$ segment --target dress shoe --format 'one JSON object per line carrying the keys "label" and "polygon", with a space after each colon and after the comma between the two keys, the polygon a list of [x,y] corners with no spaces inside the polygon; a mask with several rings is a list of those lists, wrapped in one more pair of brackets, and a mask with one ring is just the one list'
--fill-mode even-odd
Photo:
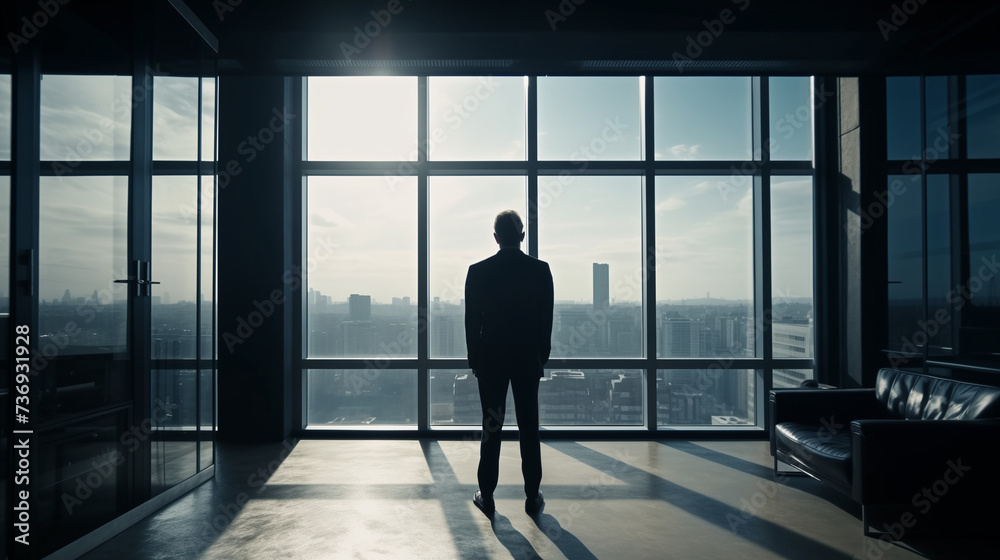
{"label": "dress shoe", "polygon": [[495,502],[493,498],[484,496],[480,491],[476,491],[473,501],[477,508],[478,508],[488,517],[492,519],[495,512]]}
{"label": "dress shoe", "polygon": [[527,498],[525,502],[525,511],[530,515],[536,515],[540,513],[544,506],[544,498],[542,492],[539,491],[536,497],[532,498]]}

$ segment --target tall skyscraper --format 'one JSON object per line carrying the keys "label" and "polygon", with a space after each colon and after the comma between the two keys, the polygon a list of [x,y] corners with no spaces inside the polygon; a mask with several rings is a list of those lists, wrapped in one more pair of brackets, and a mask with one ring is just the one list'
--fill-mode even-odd
{"label": "tall skyscraper", "polygon": [[607,309],[609,305],[609,265],[605,263],[593,263],[593,305],[595,310]]}
{"label": "tall skyscraper", "polygon": [[349,299],[349,316],[351,321],[371,321],[371,295],[350,294]]}

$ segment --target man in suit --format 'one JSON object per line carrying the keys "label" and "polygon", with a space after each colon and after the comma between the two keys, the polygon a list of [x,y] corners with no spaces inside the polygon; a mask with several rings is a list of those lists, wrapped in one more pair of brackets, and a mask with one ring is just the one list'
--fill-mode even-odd
{"label": "man in suit", "polygon": [[495,510],[493,494],[498,482],[501,437],[508,384],[512,388],[517,419],[526,500],[525,509],[531,516],[540,512],[544,502],[540,487],[542,472],[540,452],[538,398],[539,382],[550,353],[553,312],[553,281],[548,264],[525,254],[519,249],[524,237],[523,222],[516,212],[508,210],[498,214],[494,222],[494,237],[500,248],[494,256],[470,266],[465,287],[465,323],[469,365],[478,381],[483,417],[480,459],[478,474],[479,491],[474,495],[474,503],[491,519]]}

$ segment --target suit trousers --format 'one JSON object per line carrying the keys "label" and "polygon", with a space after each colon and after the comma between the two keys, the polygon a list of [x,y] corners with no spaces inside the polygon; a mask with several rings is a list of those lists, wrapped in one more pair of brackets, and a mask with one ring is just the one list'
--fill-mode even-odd
{"label": "suit trousers", "polygon": [[539,428],[538,394],[540,377],[536,375],[523,375],[515,376],[497,371],[481,372],[477,376],[483,416],[478,482],[480,491],[486,496],[492,496],[498,483],[501,442],[501,432],[505,418],[508,384],[512,389],[519,435],[522,473],[526,498],[537,497],[542,476],[540,449]]}

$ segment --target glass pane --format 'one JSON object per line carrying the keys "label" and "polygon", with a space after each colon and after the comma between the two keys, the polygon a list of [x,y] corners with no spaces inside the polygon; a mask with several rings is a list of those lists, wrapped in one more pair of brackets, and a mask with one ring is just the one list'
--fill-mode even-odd
{"label": "glass pane", "polygon": [[781,388],[796,388],[801,387],[803,382],[815,380],[815,371],[811,369],[784,369],[776,368],[773,370],[772,383],[772,388],[778,389]]}
{"label": "glass pane", "polygon": [[966,78],[968,132],[968,158],[1000,158],[1000,110],[1000,75],[971,75]]}
{"label": "glass pane", "polygon": [[638,357],[642,355],[643,260],[642,255],[642,177],[591,176],[579,177],[564,187],[559,178],[540,177],[538,219],[539,257],[549,263],[553,276],[555,301],[551,356],[553,360],[573,356],[589,356]]}
{"label": "glass pane", "polygon": [[39,324],[39,336],[65,341],[65,346],[57,352],[61,355],[125,350],[127,340],[127,288],[114,280],[127,278],[127,177],[67,177],[40,177]]}
{"label": "glass pane", "polygon": [[197,473],[197,428],[196,415],[199,404],[196,389],[196,370],[182,369],[159,370],[153,369],[152,374],[152,399],[153,405],[151,443],[151,483],[153,496],[172,487]]}
{"label": "glass pane", "polygon": [[187,77],[154,76],[153,117],[153,159],[158,160],[197,160],[198,136],[198,95],[199,79]]}
{"label": "glass pane", "polygon": [[[477,379],[468,368],[457,370],[430,370],[431,425],[438,426],[460,425],[465,426],[481,426],[483,418]],[[508,388],[504,429],[516,426],[516,414],[512,391]]]}
{"label": "glass pane", "polygon": [[345,356],[391,358],[415,356],[417,327],[417,193],[415,177],[308,177],[308,204],[307,261],[308,285],[308,352],[310,357]]}
{"label": "glass pane", "polygon": [[41,160],[55,160],[54,169],[60,176],[70,173],[80,160],[128,160],[130,156],[130,133],[132,98],[131,76],[91,76],[43,75],[41,83],[40,142]]}
{"label": "glass pane", "polygon": [[393,370],[370,368],[346,370],[308,370],[308,386],[307,424],[312,427],[417,425],[417,370]]}
{"label": "glass pane", "polygon": [[811,177],[771,177],[772,314],[773,357],[811,358],[813,354],[813,186]]}
{"label": "glass pane", "polygon": [[1000,333],[1000,275],[998,271],[998,258],[1000,254],[1000,232],[996,220],[1000,213],[1000,174],[970,174],[968,190],[968,226],[969,260],[968,281],[965,298],[967,302],[963,312],[963,327],[978,330],[962,338],[962,354],[991,354],[994,359],[1000,358],[1000,354],[996,342]]}
{"label": "glass pane", "polygon": [[0,75],[0,160],[11,160],[12,125],[12,77],[8,74]]}
{"label": "glass pane", "polygon": [[152,195],[152,280],[161,282],[151,288],[152,359],[171,359],[194,358],[197,329],[196,306],[197,227],[197,176],[154,176]]}
{"label": "glass pane", "polygon": [[537,81],[538,117],[538,160],[561,160],[579,162],[585,167],[585,162],[593,160],[638,160],[642,158],[642,138],[643,122],[642,109],[643,77],[539,77]]}
{"label": "glass pane", "polygon": [[527,79],[523,77],[430,77],[428,82],[430,150],[429,159],[448,161],[489,160],[508,160],[523,161],[526,157],[526,99]]}
{"label": "glass pane", "polygon": [[605,369],[601,370],[547,370],[545,377],[541,379],[539,389],[539,412],[541,425],[630,425],[637,426],[645,424],[643,412],[645,376],[642,370]]}
{"label": "glass pane", "polygon": [[[928,337],[929,350],[934,354],[952,354],[952,329],[956,323],[950,318],[953,311],[952,303],[948,301],[948,293],[959,282],[953,282],[952,271],[954,267],[952,261],[950,175],[927,175],[927,243],[928,251],[927,260],[928,328],[924,329]],[[938,309],[943,310],[948,315],[939,315]]]}
{"label": "glass pane", "polygon": [[654,131],[656,160],[753,160],[751,77],[655,77],[654,82]]}
{"label": "glass pane", "polygon": [[417,81],[415,77],[380,77],[308,77],[308,160],[417,161]]}
{"label": "glass pane", "polygon": [[756,424],[755,406],[756,388],[755,370],[715,369],[699,369],[658,370],[657,375],[657,425],[708,425],[724,427]]}
{"label": "glass pane", "polygon": [[[926,340],[913,340],[918,324],[924,318],[923,299],[923,273],[921,185],[907,176],[893,175],[888,178],[890,192],[904,192],[895,196],[892,204],[871,215],[869,220],[879,219],[884,211],[887,219],[888,299],[888,346],[890,350],[901,352],[905,358],[912,358],[921,352]],[[867,223],[862,216],[862,228]]]}
{"label": "glass pane", "polygon": [[[514,209],[526,220],[526,177],[455,177],[430,177],[430,320],[430,352],[432,357],[467,357],[464,324],[464,285],[469,266],[496,253],[498,247],[492,236],[494,219],[497,213],[506,209]],[[528,248],[522,245],[522,252]]]}
{"label": "glass pane", "polygon": [[1,176],[0,181],[0,315],[8,314],[10,310],[10,264],[10,176]]}
{"label": "glass pane", "polygon": [[[958,132],[950,127],[950,116],[957,111],[954,100],[949,96],[949,82],[955,78],[946,76],[929,76],[925,78],[926,126],[926,141],[927,159],[933,161],[950,158],[951,147],[954,143],[950,138],[950,132]],[[919,154],[913,154],[919,160]]]}
{"label": "glass pane", "polygon": [[199,440],[201,444],[201,453],[199,470],[203,470],[214,463],[214,452],[215,406],[214,373],[213,369],[201,369],[200,374],[199,397],[200,417],[200,429]]}
{"label": "glass pane", "polygon": [[887,77],[886,82],[887,136],[887,155],[889,160],[907,160],[913,158],[920,159],[920,81],[918,77]]}
{"label": "glass pane", "polygon": [[750,177],[733,175],[710,177],[658,177],[655,190],[656,236],[655,240],[657,312],[657,356],[663,358],[682,357],[753,356],[755,352],[754,311],[753,193]]}
{"label": "glass pane", "polygon": [[216,112],[216,78],[202,78],[202,119],[201,138],[202,146],[201,159],[205,161],[212,161],[216,159],[216,128],[215,124]]}
{"label": "glass pane", "polygon": [[813,102],[812,81],[811,77],[770,77],[769,82],[769,123],[771,139],[769,146],[771,160],[812,160],[813,124]]}
{"label": "glass pane", "polygon": [[200,327],[200,358],[211,359],[214,355],[214,347],[215,275],[214,257],[215,239],[214,223],[215,211],[215,176],[206,175],[201,177],[201,271],[201,289],[198,302],[201,310]]}

